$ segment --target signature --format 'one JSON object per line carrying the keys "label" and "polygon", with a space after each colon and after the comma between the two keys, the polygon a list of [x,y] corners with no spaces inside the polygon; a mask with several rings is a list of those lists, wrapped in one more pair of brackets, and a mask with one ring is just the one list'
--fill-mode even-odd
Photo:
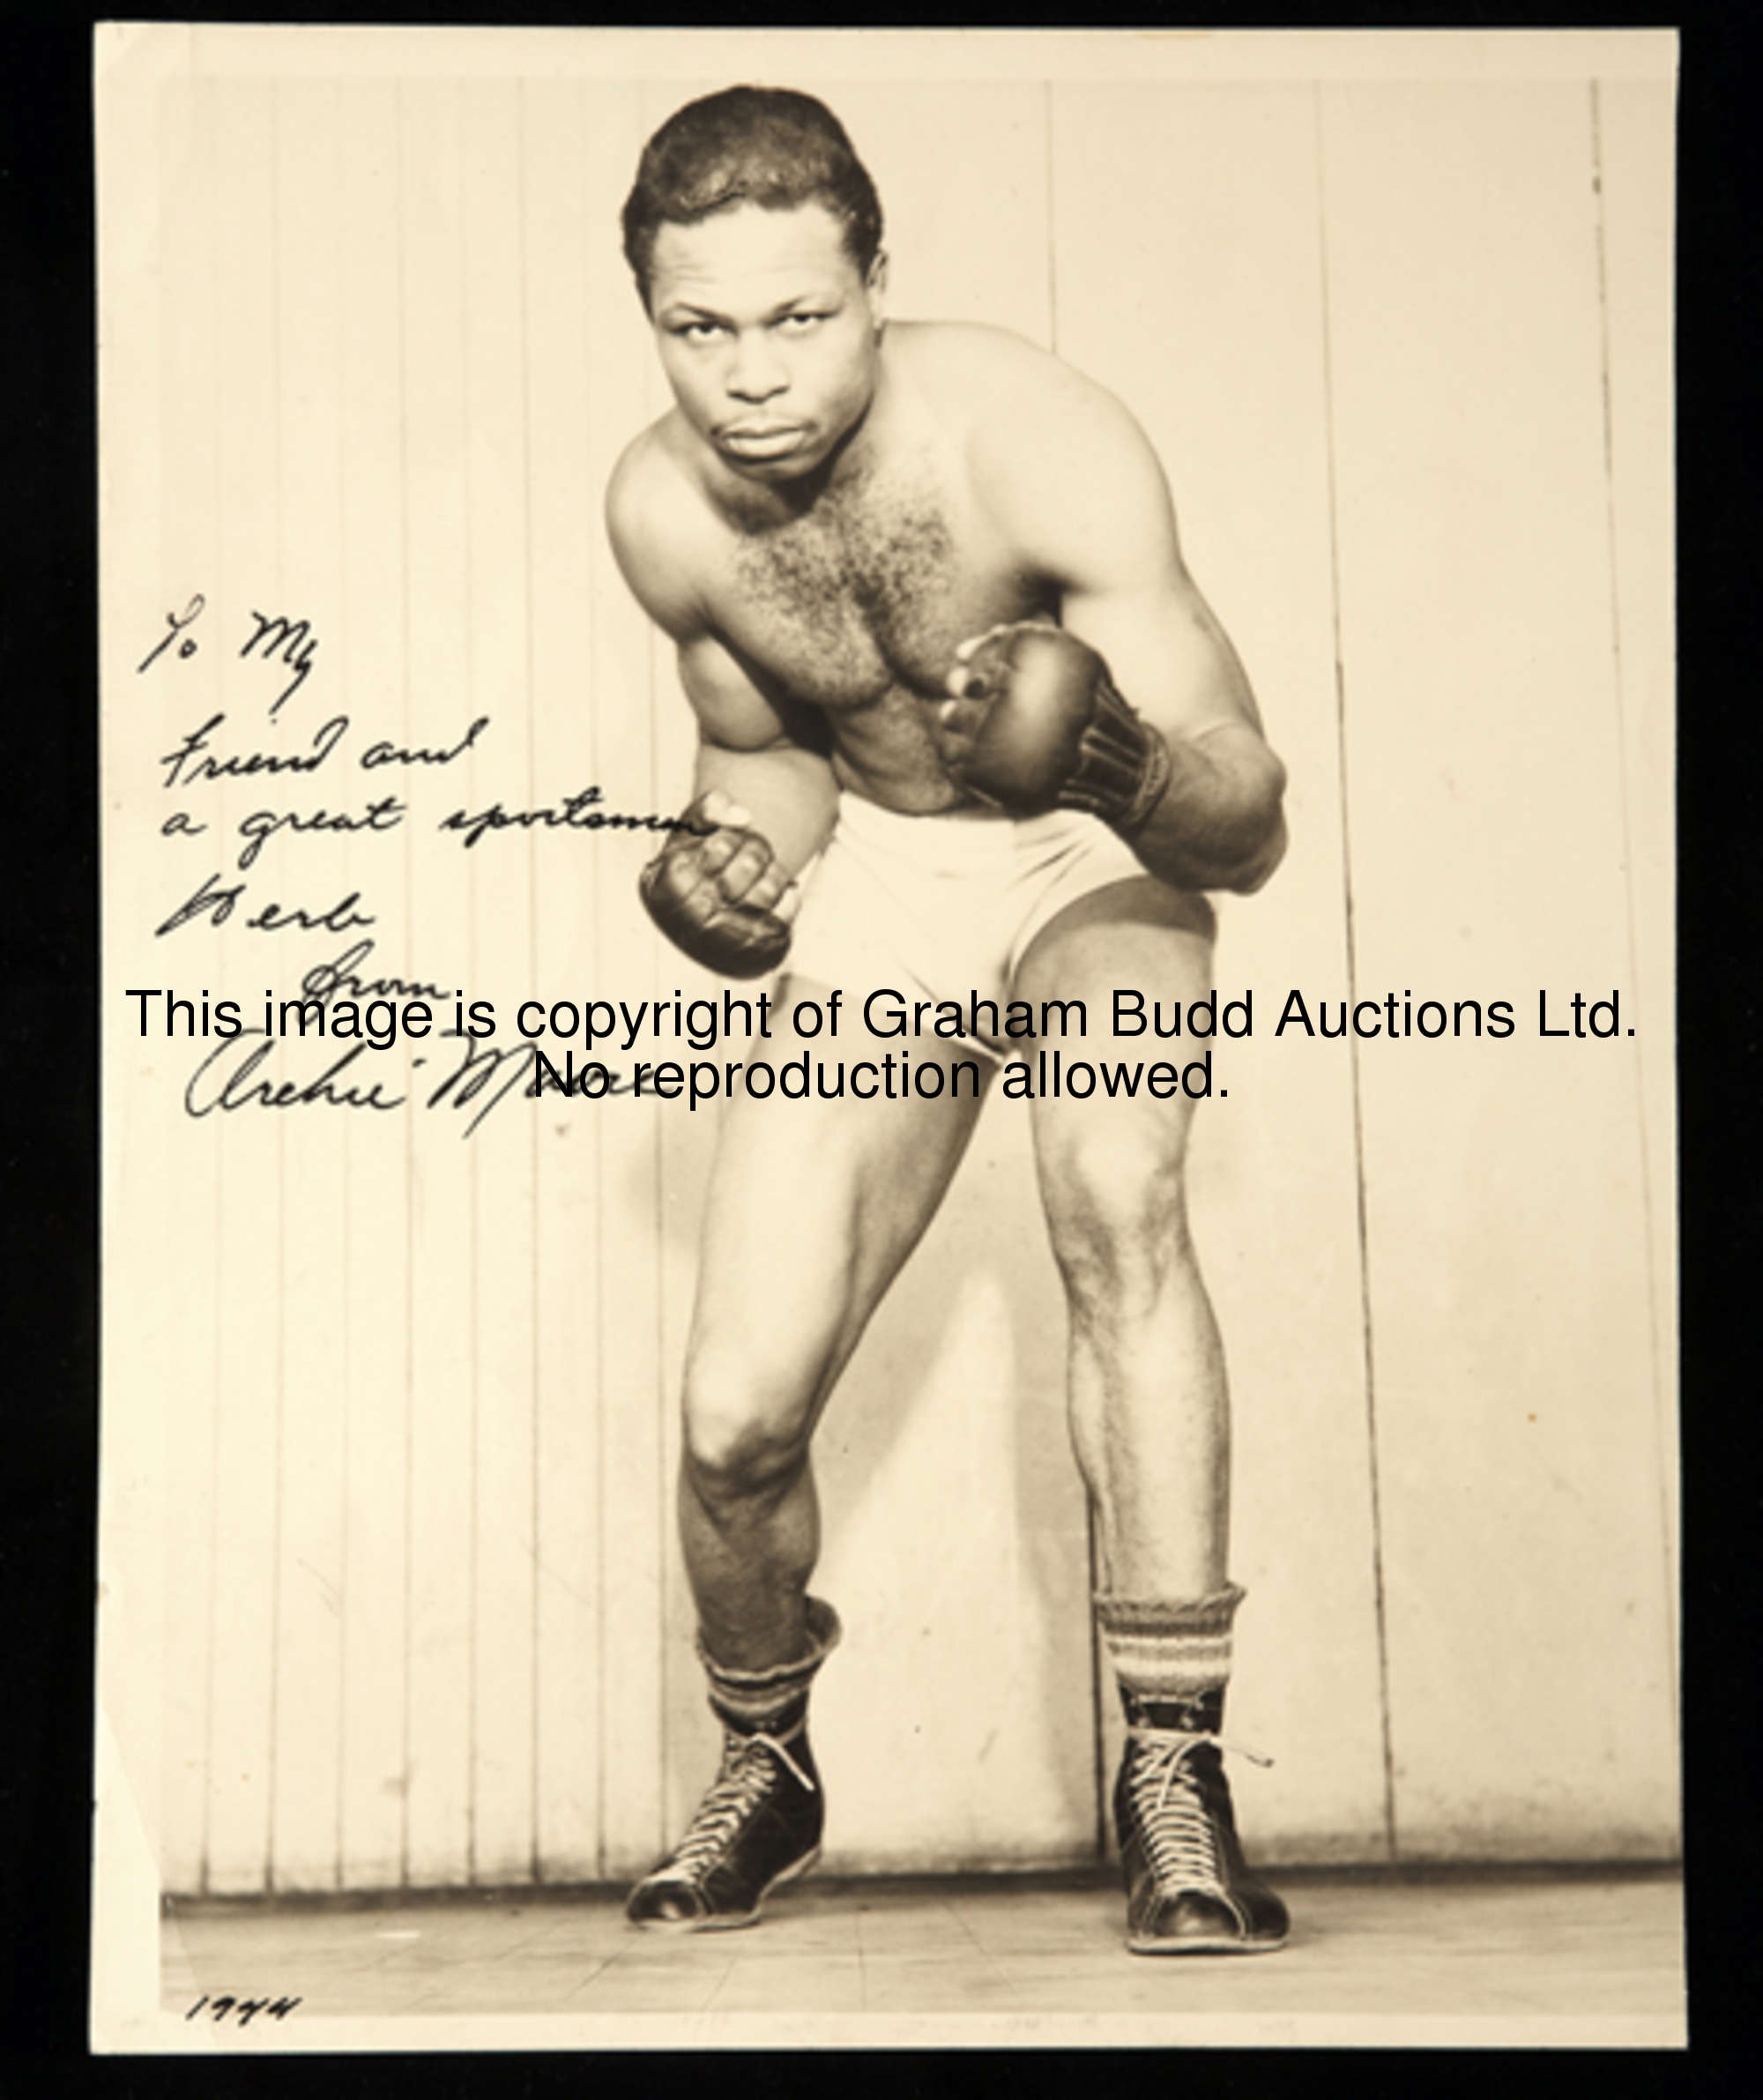
{"label": "signature", "polygon": [[[287,1041],[304,1042],[304,1017],[300,1039],[272,1038],[265,1029],[249,1029],[226,1039],[204,1055],[186,1084],[183,1106],[191,1118],[250,1106],[285,1108],[320,1105],[390,1111],[404,1105],[405,1095],[385,1093],[377,1079],[362,1085],[350,1069],[375,1045],[366,1040],[354,1042],[309,1081],[263,1076],[264,1067]],[[333,960],[314,965],[300,982],[304,1000],[324,1010],[338,1002],[405,997],[439,1002],[451,995],[439,987],[393,976],[368,979],[358,974],[375,948],[372,940],[363,938]]]}
{"label": "signature", "polygon": [[[278,1043],[256,1029],[244,1031],[205,1056],[185,1086],[185,1113],[198,1119],[218,1110],[234,1110],[255,1104],[268,1107],[294,1107],[317,1104],[389,1110],[402,1106],[406,1097],[402,1094],[386,1096],[376,1079],[364,1088],[352,1083],[338,1089],[337,1079],[372,1046],[366,1041],[355,1044],[308,1084],[255,1077],[261,1067],[274,1055]],[[253,1037],[260,1039],[240,1056],[239,1046]]]}
{"label": "signature", "polygon": [[[184,1110],[194,1119],[252,1106],[279,1109],[321,1106],[375,1110],[399,1109],[408,1098],[353,1070],[358,1061],[376,1043],[354,1042],[310,1078],[279,1076],[271,1061],[284,1052],[297,1055],[305,1039],[303,1016],[301,1036],[272,1036],[266,1029],[251,1028],[225,1039],[204,1054],[184,1086]],[[472,1110],[460,1135],[472,1137],[492,1109],[518,1090],[532,1099],[550,1091],[592,1100],[631,1090],[617,1071],[597,1064],[558,1071],[531,1041],[499,1050],[457,1024],[437,1032],[436,1040],[460,1044],[460,1058],[426,1097],[424,1107]],[[331,959],[311,967],[300,983],[304,1000],[324,1012],[345,1002],[408,998],[441,1002],[453,994],[426,981],[363,974],[375,944],[364,937]]]}

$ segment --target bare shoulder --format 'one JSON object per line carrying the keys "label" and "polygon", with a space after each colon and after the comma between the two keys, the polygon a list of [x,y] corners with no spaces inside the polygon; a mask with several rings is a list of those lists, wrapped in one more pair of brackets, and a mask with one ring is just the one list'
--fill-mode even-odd
{"label": "bare shoulder", "polygon": [[699,580],[707,521],[704,499],[681,463],[670,426],[676,420],[671,413],[641,432],[624,450],[608,479],[604,513],[611,546],[628,584],[646,611],[675,638],[683,640],[703,629]]}
{"label": "bare shoulder", "polygon": [[924,330],[912,346],[926,394],[961,422],[963,449],[975,494],[1027,556],[1057,577],[1085,550],[1112,547],[1155,564],[1175,555],[1175,525],[1168,486],[1157,455],[1135,417],[1111,391],[1038,346],[1005,330],[949,325]]}
{"label": "bare shoulder", "polygon": [[946,421],[963,425],[972,457],[1002,472],[1047,461],[1067,465],[1086,458],[1098,443],[1106,456],[1155,461],[1137,420],[1112,391],[1036,343],[1007,329],[965,324],[914,324],[904,328],[900,348],[922,391]]}

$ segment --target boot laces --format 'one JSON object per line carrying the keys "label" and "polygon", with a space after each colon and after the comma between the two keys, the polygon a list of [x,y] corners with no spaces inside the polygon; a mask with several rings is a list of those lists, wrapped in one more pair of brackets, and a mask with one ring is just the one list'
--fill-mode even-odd
{"label": "boot laces", "polygon": [[814,1782],[778,1738],[761,1731],[746,1736],[729,1730],[725,1734],[722,1766],[666,1869],[666,1879],[694,1879],[712,1870],[720,1861],[740,1825],[762,1799],[772,1784],[773,1768],[763,1753],[768,1752],[808,1791],[815,1791]]}
{"label": "boot laces", "polygon": [[1217,1735],[1134,1724],[1127,1732],[1142,1749],[1134,1760],[1127,1785],[1156,1880],[1164,1888],[1198,1889],[1227,1894],[1218,1846],[1218,1828],[1206,1801],[1201,1784],[1188,1761],[1203,1744],[1234,1751],[1265,1767],[1273,1760],[1243,1746],[1225,1743]]}

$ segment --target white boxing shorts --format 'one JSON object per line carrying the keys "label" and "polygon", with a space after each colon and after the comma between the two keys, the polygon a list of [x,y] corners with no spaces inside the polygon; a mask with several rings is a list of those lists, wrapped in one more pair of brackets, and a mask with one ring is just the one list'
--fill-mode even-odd
{"label": "white boxing shorts", "polygon": [[[807,881],[786,967],[791,974],[839,990],[856,1009],[872,991],[889,987],[905,999],[956,1000],[965,1009],[971,995],[996,1002],[1001,1020],[1022,957],[1037,935],[1066,906],[1104,886],[1146,875],[1130,848],[1100,821],[1084,813],[1060,811],[1025,820],[983,810],[917,816],[893,812],[844,792],[835,830]],[[983,1035],[971,1039],[1001,1061],[1021,1053],[1023,1043]]]}

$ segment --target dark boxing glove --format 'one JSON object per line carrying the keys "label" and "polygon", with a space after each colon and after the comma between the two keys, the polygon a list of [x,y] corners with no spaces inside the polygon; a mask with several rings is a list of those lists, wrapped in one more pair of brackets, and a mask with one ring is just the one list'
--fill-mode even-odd
{"label": "dark boxing glove", "polygon": [[682,815],[681,824],[639,876],[639,893],[651,916],[671,942],[689,957],[712,971],[738,979],[757,978],[777,969],[787,953],[791,937],[789,923],[775,912],[743,900],[772,865],[772,850],[762,834],[744,824],[720,821],[707,811],[708,795],[693,802]]}
{"label": "dark boxing glove", "polygon": [[1114,689],[1103,657],[1076,637],[1047,624],[1023,622],[996,629],[981,639],[966,659],[958,697],[944,705],[951,726],[978,701],[985,708],[970,739],[948,761],[950,774],[973,795],[1014,815],[1033,816],[1061,807],[1093,814],[1122,833],[1130,834],[1149,816],[1168,786],[1172,764],[1166,744]]}

